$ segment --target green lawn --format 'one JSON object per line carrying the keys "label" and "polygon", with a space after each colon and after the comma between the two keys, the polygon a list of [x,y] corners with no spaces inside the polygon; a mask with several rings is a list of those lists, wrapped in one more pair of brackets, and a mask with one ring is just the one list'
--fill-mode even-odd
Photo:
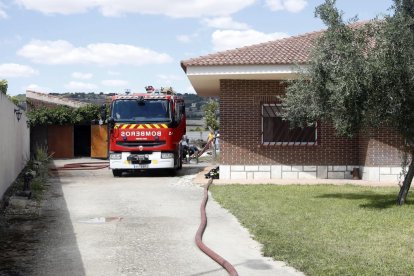
{"label": "green lawn", "polygon": [[253,234],[255,239],[264,245],[263,251],[265,256],[270,256],[277,260],[281,260],[309,275],[414,275],[414,206],[410,200],[407,205],[400,207],[395,205],[398,188],[372,188],[366,187],[321,185],[313,186],[237,185],[213,186],[211,191],[214,198],[238,218],[241,223]]}

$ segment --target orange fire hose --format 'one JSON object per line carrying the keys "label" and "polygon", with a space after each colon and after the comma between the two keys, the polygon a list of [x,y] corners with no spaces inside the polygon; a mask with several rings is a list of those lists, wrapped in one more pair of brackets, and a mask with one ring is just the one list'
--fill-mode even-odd
{"label": "orange fire hose", "polygon": [[212,250],[203,243],[202,238],[207,225],[206,207],[208,199],[208,190],[213,181],[212,177],[206,186],[204,190],[204,196],[200,207],[201,217],[201,222],[195,237],[195,241],[200,250],[202,251],[212,259],[223,267],[228,272],[230,276],[238,276],[237,272],[233,265],[229,263],[229,262]]}

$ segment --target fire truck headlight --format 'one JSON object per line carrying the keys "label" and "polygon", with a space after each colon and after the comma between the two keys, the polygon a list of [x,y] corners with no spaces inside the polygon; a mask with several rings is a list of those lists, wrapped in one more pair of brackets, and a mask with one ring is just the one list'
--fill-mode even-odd
{"label": "fire truck headlight", "polygon": [[110,159],[117,160],[123,159],[122,158],[122,154],[120,153],[111,153],[110,155]]}
{"label": "fire truck headlight", "polygon": [[174,158],[174,153],[168,152],[162,152],[161,154],[161,158],[164,159],[169,159]]}

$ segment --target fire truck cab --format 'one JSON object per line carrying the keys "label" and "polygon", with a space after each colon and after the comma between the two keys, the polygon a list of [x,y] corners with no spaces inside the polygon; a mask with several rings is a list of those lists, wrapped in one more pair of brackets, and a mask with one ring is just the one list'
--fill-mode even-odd
{"label": "fire truck cab", "polygon": [[182,165],[182,149],[181,140],[186,131],[186,125],[185,106],[183,98],[176,95],[171,88],[162,88],[156,91],[152,86],[148,86],[145,93],[137,93],[113,96],[110,107],[110,116],[108,120],[109,134],[109,151],[110,167],[115,177],[122,176],[123,171],[157,169],[167,169],[174,170],[181,169]]}

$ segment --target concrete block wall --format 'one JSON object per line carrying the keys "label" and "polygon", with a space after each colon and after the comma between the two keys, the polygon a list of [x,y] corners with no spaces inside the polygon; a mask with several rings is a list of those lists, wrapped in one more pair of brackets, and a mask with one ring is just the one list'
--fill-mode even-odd
{"label": "concrete block wall", "polygon": [[355,165],[339,166],[322,166],[300,165],[220,165],[220,179],[229,180],[239,180],[260,179],[264,180],[277,179],[352,179],[352,172],[354,168],[359,168],[362,179],[364,180],[380,182],[398,182],[401,171],[401,167],[364,167]]}
{"label": "concrete block wall", "polygon": [[302,165],[245,165],[220,165],[220,179],[298,179],[352,179],[352,172],[354,168],[359,168],[359,166],[324,166]]}
{"label": "concrete block wall", "polygon": [[17,120],[14,110],[18,107],[12,103],[5,94],[0,93],[0,131],[1,129],[0,138],[0,197],[1,199],[4,193],[10,185],[17,177],[28,161],[30,156],[30,130],[27,126],[27,118],[24,111],[22,109],[22,115],[20,121]]}
{"label": "concrete block wall", "polygon": [[402,170],[401,166],[397,167],[393,166],[395,167],[361,167],[362,177],[363,180],[373,181],[386,182],[393,182],[397,183],[400,179],[401,173],[402,175]]}

